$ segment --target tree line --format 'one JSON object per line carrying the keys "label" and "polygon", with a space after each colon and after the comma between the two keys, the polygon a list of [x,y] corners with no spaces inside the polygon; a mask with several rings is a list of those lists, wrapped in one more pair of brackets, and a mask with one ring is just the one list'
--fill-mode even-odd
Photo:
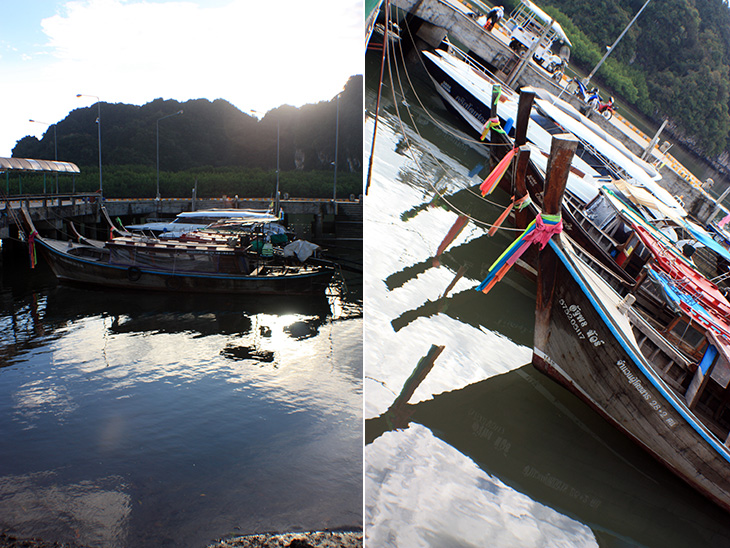
{"label": "tree line", "polygon": [[[260,120],[251,113],[243,112],[224,99],[215,100],[199,99],[182,102],[158,99],[144,105],[101,103],[102,170],[105,195],[117,189],[130,197],[156,191],[157,146],[159,133],[159,159],[161,192],[167,184],[184,186],[187,196],[195,179],[220,193],[243,194],[246,190],[244,179],[252,189],[265,180],[267,189],[279,163],[280,179],[287,179],[297,186],[299,195],[312,197],[314,181],[322,180],[322,197],[331,196],[335,159],[338,167],[338,184],[359,179],[355,195],[361,193],[363,133],[363,84],[362,75],[351,77],[337,98],[297,108],[284,105],[270,111]],[[56,124],[58,160],[76,163],[83,173],[75,179],[61,175],[62,185],[98,188],[98,161],[97,104],[77,109]],[[18,141],[12,152],[13,157],[54,160],[54,130],[50,127],[40,140],[33,136],[26,136]],[[23,192],[42,185],[40,177],[25,177]],[[13,188],[20,186],[13,179]]]}
{"label": "tree line", "polygon": [[[179,198],[191,197],[195,187],[199,198],[242,197],[274,198],[276,185],[276,170],[235,166],[212,167],[208,166],[175,171],[160,171],[160,195],[164,198],[174,197]],[[336,183],[333,170],[293,170],[279,172],[279,189],[282,196],[287,195],[293,198],[332,198],[335,191],[338,199],[358,198],[362,192],[362,172],[338,171]],[[155,167],[142,165],[103,165],[103,193],[106,198],[151,198],[157,195],[157,173]],[[56,177],[52,174],[19,174],[15,173],[1,179],[2,191],[8,195],[53,193],[56,189]],[[58,190],[60,194],[81,193],[96,193],[99,188],[98,165],[84,169],[77,175],[61,173],[58,177]]]}

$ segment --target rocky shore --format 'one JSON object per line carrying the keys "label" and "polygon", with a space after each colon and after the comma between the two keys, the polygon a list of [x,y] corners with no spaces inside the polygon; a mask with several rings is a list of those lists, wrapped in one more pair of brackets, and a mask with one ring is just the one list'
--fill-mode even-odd
{"label": "rocky shore", "polygon": [[220,540],[219,542],[210,545],[206,548],[363,548],[363,532],[308,532],[306,533],[266,534],[260,534],[243,536]]}
{"label": "rocky shore", "polygon": [[[274,534],[259,534],[228,538],[209,545],[207,548],[363,548],[363,531],[357,532],[317,532]],[[21,539],[4,533],[0,533],[0,548],[84,548],[76,543],[46,542],[40,539],[30,538]]]}

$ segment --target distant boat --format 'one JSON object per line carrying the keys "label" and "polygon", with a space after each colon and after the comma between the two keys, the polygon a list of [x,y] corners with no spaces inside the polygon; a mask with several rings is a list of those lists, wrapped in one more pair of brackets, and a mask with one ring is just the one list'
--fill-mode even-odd
{"label": "distant boat", "polygon": [[285,228],[277,222],[281,218],[267,211],[244,209],[211,209],[180,213],[171,221],[155,221],[146,223],[124,226],[128,231],[143,232],[157,236],[166,237],[177,237],[187,233],[205,228],[215,223],[225,220],[234,221],[242,226],[262,225],[268,234],[285,234]]}
{"label": "distant boat", "polygon": [[22,212],[28,232],[29,245],[40,249],[60,282],[116,288],[168,291],[237,294],[272,294],[283,295],[324,294],[334,273],[334,265],[313,260],[301,261],[294,254],[286,257],[284,251],[267,244],[256,247],[248,234],[231,235],[223,241],[218,240],[204,241],[165,240],[126,235],[105,242],[83,239],[76,242],[51,239],[40,236],[34,226],[28,211],[23,207]]}

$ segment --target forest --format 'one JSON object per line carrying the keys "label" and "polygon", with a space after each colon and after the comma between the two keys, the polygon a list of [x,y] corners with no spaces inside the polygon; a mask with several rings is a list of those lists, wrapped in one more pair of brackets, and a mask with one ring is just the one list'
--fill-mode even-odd
{"label": "forest", "polygon": [[[335,148],[337,142],[338,195],[360,194],[362,187],[363,76],[351,76],[338,98],[296,108],[286,104],[270,111],[259,120],[253,113],[243,112],[224,99],[198,99],[185,102],[157,99],[141,106],[119,103],[101,103],[101,140],[104,196],[154,197],[156,192],[157,140],[159,126],[160,194],[189,196],[195,181],[200,182],[199,195],[268,195],[276,178],[277,148],[282,192],[305,197],[331,197],[333,192]],[[92,191],[99,188],[99,155],[97,125],[97,104],[71,112],[56,124],[58,159],[78,164],[82,173],[73,180],[68,175],[60,177],[59,191]],[[40,140],[32,136],[22,137],[11,152],[14,157],[54,160],[54,132],[51,126]],[[26,176],[21,182],[13,181],[10,193],[42,191],[43,178]]]}
{"label": "forest", "polygon": [[[657,123],[668,118],[671,132],[692,149],[709,157],[727,163],[730,140],[730,10],[725,0],[655,0],[650,2],[592,79],[619,100],[629,104]],[[595,0],[588,2],[581,0],[541,0],[537,4],[559,22],[573,44],[569,65],[579,68],[585,74],[589,73],[644,4],[646,0]],[[518,0],[504,1],[506,14],[516,7]]]}

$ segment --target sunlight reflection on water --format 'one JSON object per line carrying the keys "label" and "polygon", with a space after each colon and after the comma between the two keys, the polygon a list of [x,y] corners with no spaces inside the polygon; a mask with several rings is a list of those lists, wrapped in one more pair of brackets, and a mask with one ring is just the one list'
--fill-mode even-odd
{"label": "sunlight reflection on water", "polygon": [[0,420],[5,442],[0,447],[0,526],[16,534],[116,548],[178,546],[200,547],[225,534],[281,530],[362,526],[362,319],[356,306],[334,320],[326,301],[283,304],[281,308],[205,299],[181,302],[147,295],[116,296],[58,287],[37,301],[36,309],[16,311],[14,337],[24,343],[2,351],[12,353],[13,367],[0,367]]}

